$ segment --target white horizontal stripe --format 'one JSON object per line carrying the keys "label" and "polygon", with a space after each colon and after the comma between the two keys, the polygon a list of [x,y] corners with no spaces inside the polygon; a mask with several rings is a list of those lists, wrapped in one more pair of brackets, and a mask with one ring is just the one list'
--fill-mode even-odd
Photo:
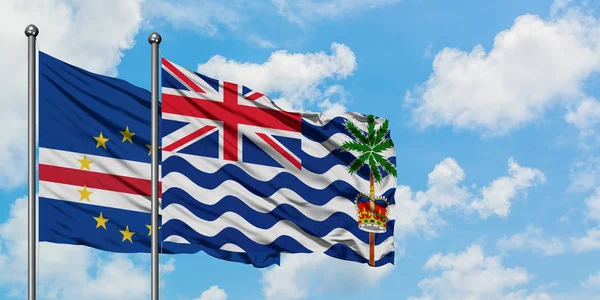
{"label": "white horizontal stripe", "polygon": [[302,150],[308,155],[317,158],[322,158],[328,155],[335,150],[340,148],[344,142],[353,140],[347,135],[342,133],[336,133],[330,137],[325,141],[320,143],[309,139],[302,139]]}
{"label": "white horizontal stripe", "polygon": [[[331,152],[337,149],[340,149],[344,142],[353,140],[349,136],[343,133],[336,133],[323,142],[317,142],[307,139],[302,139],[302,150],[307,154],[313,157],[318,158],[323,158]],[[395,156],[395,152],[393,147],[380,153],[384,157],[388,157]],[[351,151],[355,156],[360,155],[355,152]]]}
{"label": "white horizontal stripe", "polygon": [[[260,197],[250,192],[240,184],[234,181],[226,181],[217,188],[212,190],[203,188],[199,186],[188,178],[179,173],[171,173],[163,179],[163,191],[165,192],[171,188],[170,183],[176,183],[176,187],[181,188],[193,198],[204,204],[213,205],[217,203],[225,196],[232,196],[241,200],[247,205],[254,210],[263,213],[267,213],[271,211],[281,204],[288,204],[297,209],[300,213],[309,218],[316,221],[322,221],[326,219],[336,212],[341,212],[353,217],[356,221],[357,215],[355,203],[342,196],[335,197],[323,206],[314,205],[304,199],[292,190],[286,188],[282,188],[269,197]],[[391,211],[395,210],[395,205],[391,205],[387,208]],[[163,215],[169,212],[165,211]]]}
{"label": "white horizontal stripe", "polygon": [[186,239],[178,235],[172,235],[164,239],[164,242],[171,242],[181,244],[191,244]]}
{"label": "white horizontal stripe", "polygon": [[[349,174],[347,166],[341,165],[336,165],[323,174],[313,173],[305,169],[299,170],[295,168],[290,168],[286,169],[247,163],[228,161],[180,153],[173,153],[163,152],[163,161],[172,156],[178,156],[184,159],[197,168],[207,173],[213,173],[228,164],[236,165],[249,175],[254,178],[261,181],[268,181],[272,179],[280,173],[286,172],[291,174],[309,186],[316,189],[322,189],[328,186],[332,182],[336,180],[346,181],[352,186],[363,193],[369,193],[369,181],[358,176]],[[391,176],[384,177],[381,183],[375,183],[375,187],[376,193],[382,193],[396,186],[396,179]],[[163,184],[170,186],[176,186],[177,181],[169,180],[168,174],[163,180]]]}
{"label": "white horizontal stripe", "polygon": [[237,245],[229,243],[224,245],[219,249],[222,250],[227,251],[240,253],[244,253],[245,251]]}
{"label": "white horizontal stripe", "polygon": [[[368,120],[366,116],[362,114],[354,112],[348,112],[337,115],[327,115],[317,112],[310,112],[302,112],[302,116],[303,120],[313,125],[320,126],[324,126],[328,124],[332,120],[335,118],[340,117],[351,120],[360,128],[366,131],[367,127]],[[381,118],[375,118],[375,125],[382,125],[385,119]]]}
{"label": "white horizontal stripe", "polygon": [[[91,161],[90,167],[90,171],[110,174],[120,176],[124,176],[151,180],[151,163],[146,163],[112,158],[100,156],[88,155],[88,154],[45,148],[39,148],[39,164],[51,165],[61,167],[75,169],[80,169],[81,164],[78,160],[83,159],[84,154],[86,155],[87,160]],[[159,164],[159,175],[161,167]]]}
{"label": "white horizontal stripe", "polygon": [[[171,205],[164,210],[169,211],[168,215],[172,216],[177,215],[178,219],[200,234],[209,237],[213,237],[226,228],[231,227],[235,228],[252,240],[257,243],[265,245],[270,244],[279,237],[284,235],[289,236],[308,249],[315,252],[323,252],[329,249],[333,245],[338,243],[346,245],[363,257],[368,259],[370,249],[368,243],[364,243],[356,238],[353,234],[342,228],[336,228],[324,237],[320,238],[311,235],[305,232],[289,221],[280,221],[268,229],[261,229],[256,227],[238,215],[233,213],[225,213],[215,220],[210,222],[205,220],[199,219],[186,208],[180,205]],[[393,236],[391,236],[380,244],[375,246],[375,260],[378,260],[388,253],[394,250],[393,240]],[[163,225],[173,218],[168,218],[163,213]]]}
{"label": "white horizontal stripe", "polygon": [[317,158],[322,158],[328,155],[333,151],[337,149],[340,149],[342,144],[346,141],[351,141],[351,139],[348,135],[340,133],[336,133],[329,138],[325,141],[320,143],[309,139],[302,139],[302,150],[308,155]]}
{"label": "white horizontal stripe", "polygon": [[[82,186],[63,184],[44,181],[39,181],[39,197],[49,198],[66,201],[100,206],[149,213],[151,206],[151,201],[150,197],[117,192],[109,191],[86,187],[87,190],[92,193],[89,197],[90,201],[85,200],[81,200],[81,193],[77,190],[83,190]],[[159,209],[161,200],[159,199]]]}

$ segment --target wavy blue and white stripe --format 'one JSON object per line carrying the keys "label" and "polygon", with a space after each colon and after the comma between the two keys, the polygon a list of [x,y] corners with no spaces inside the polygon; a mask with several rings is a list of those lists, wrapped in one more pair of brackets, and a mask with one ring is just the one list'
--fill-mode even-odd
{"label": "wavy blue and white stripe", "polygon": [[[369,234],[358,229],[356,211],[353,200],[359,192],[369,193],[369,168],[362,168],[358,175],[349,175],[347,167],[355,157],[352,153],[337,150],[343,142],[352,138],[343,126],[348,117],[366,131],[366,117],[360,114],[348,113],[331,119],[319,114],[303,113],[302,138],[302,151],[296,154],[302,160],[303,170],[285,169],[227,161],[179,153],[163,153],[162,172],[162,223],[161,236],[169,251],[176,253],[193,253],[202,250],[213,256],[226,260],[250,263],[260,268],[279,263],[279,253],[300,253],[321,252],[340,259],[367,263],[369,255]],[[394,249],[393,236],[395,203],[394,198],[396,182],[392,176],[385,176],[382,182],[375,186],[377,194],[390,199],[388,232],[375,235],[375,254],[376,266],[394,262]],[[392,149],[383,154],[395,164],[395,153]]]}

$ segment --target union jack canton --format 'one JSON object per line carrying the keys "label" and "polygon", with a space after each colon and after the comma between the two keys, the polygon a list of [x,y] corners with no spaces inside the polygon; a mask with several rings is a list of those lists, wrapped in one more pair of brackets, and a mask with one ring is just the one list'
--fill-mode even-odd
{"label": "union jack canton", "polygon": [[[261,93],[253,91],[247,87],[229,82],[215,80],[206,76],[189,71],[163,59],[163,72],[168,74],[163,89],[163,104],[162,111],[163,119],[188,124],[172,132],[169,131],[178,127],[165,126],[168,133],[163,134],[163,152],[177,152],[222,159],[229,161],[238,161],[275,166],[253,156],[254,149],[245,149],[244,140],[248,144],[248,139],[258,146],[279,163],[301,169],[302,165],[300,159],[286,146],[271,135],[287,136],[291,138],[287,143],[291,147],[300,147],[301,114],[274,109],[270,99]],[[194,144],[203,138],[208,138],[207,144]],[[193,145],[199,147],[188,148]]]}

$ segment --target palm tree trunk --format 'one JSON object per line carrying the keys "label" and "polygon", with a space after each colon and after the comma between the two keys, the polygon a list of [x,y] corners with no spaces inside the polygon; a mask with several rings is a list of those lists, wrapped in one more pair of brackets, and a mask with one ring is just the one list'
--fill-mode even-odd
{"label": "palm tree trunk", "polygon": [[[373,232],[369,232],[369,237],[370,253],[369,264],[372,266],[376,265],[375,264],[374,258],[375,248],[375,237]],[[374,185],[374,179],[373,174],[374,173],[370,172],[370,207],[372,212],[374,209],[374,205],[373,200],[375,196]]]}

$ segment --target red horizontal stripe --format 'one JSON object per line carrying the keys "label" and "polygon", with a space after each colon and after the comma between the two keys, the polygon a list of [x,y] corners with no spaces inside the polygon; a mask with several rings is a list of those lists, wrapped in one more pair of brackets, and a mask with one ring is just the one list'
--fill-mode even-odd
{"label": "red horizontal stripe", "polygon": [[[92,188],[144,196],[151,196],[151,180],[109,174],[61,167],[49,165],[39,164],[39,180],[57,183],[66,184],[83,187],[84,185],[89,188]],[[161,196],[161,182],[159,182],[159,199]],[[148,174],[152,170],[148,166]]]}
{"label": "red horizontal stripe", "polygon": [[195,98],[183,96],[167,94],[162,94],[162,101],[161,112],[167,113],[221,121],[267,128],[296,132],[301,132],[302,117],[300,113],[282,111],[284,110],[269,109],[233,104],[229,104],[217,101],[211,101]]}

